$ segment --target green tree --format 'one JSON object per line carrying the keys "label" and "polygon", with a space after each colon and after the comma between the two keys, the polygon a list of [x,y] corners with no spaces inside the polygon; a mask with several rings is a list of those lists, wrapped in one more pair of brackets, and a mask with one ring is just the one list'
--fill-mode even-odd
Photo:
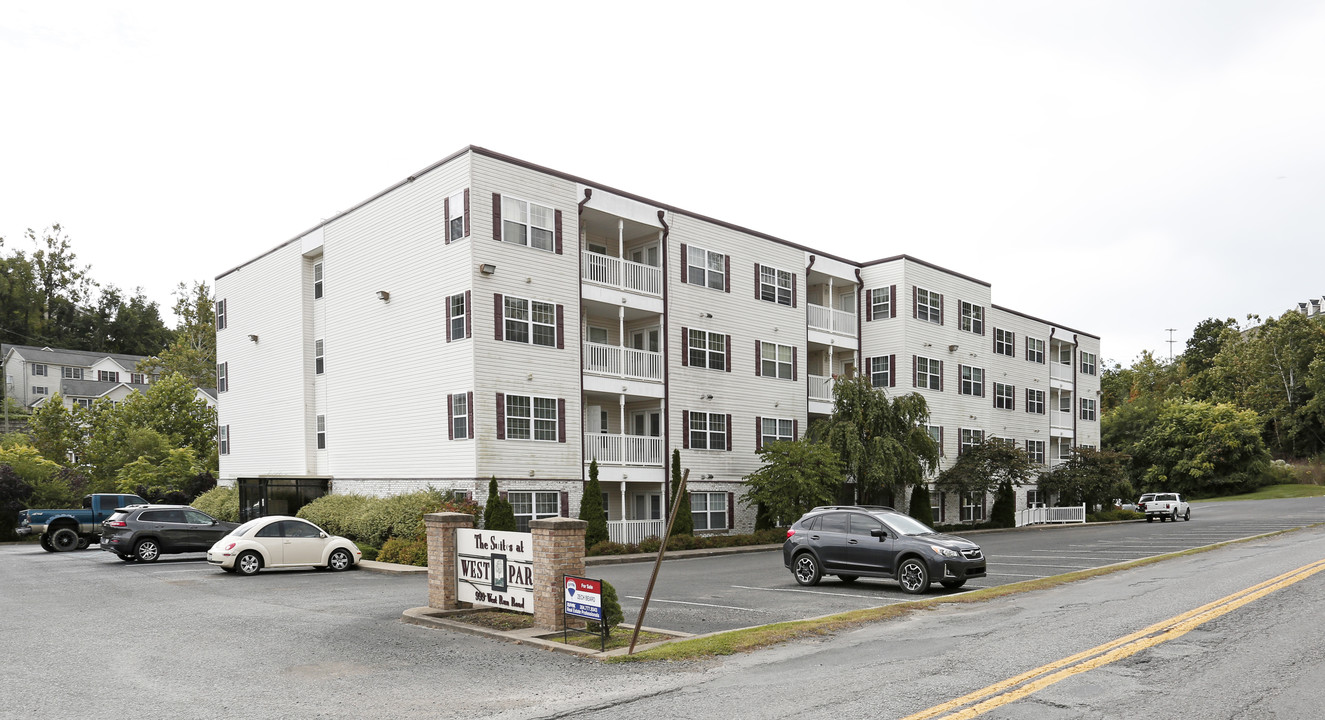
{"label": "green tree", "polygon": [[63,399],[57,391],[34,410],[29,421],[29,430],[33,436],[33,445],[43,457],[55,463],[66,464],[70,462],[70,457],[82,444],[82,431],[73,415],[64,405]]}
{"label": "green tree", "polygon": [[925,399],[918,392],[892,398],[873,386],[866,375],[837,380],[834,390],[834,408],[831,417],[812,426],[811,437],[824,442],[838,455],[848,476],[855,479],[859,503],[892,505],[894,498],[908,487],[923,483],[928,474],[936,468],[939,460],[938,445],[925,428],[930,415]]}
{"label": "green tree", "polygon": [[671,525],[671,536],[694,535],[693,517],[690,503],[689,491],[682,495],[678,507],[677,500],[677,495],[680,489],[682,477],[680,450],[674,449],[671,462],[671,496],[669,500],[668,512],[672,512],[672,508],[676,508],[676,516]]}
{"label": "green tree", "polygon": [[177,371],[197,387],[208,388],[216,387],[215,311],[210,289],[204,282],[194,283],[191,289],[183,283],[176,288],[174,312],[180,319],[171,344],[157,356],[138,362],[137,371],[149,374],[166,374]]}
{"label": "green tree", "polygon": [[1149,463],[1142,471],[1143,490],[1179,492],[1198,497],[1253,489],[1261,483],[1271,457],[1260,434],[1261,418],[1255,411],[1242,410],[1232,405],[1201,402],[1170,402],[1161,408],[1153,425],[1137,444]]}
{"label": "green tree", "polygon": [[934,521],[928,484],[922,483],[913,487],[908,508],[908,515],[924,524],[932,526]]}
{"label": "green tree", "polygon": [[196,387],[182,374],[172,373],[151,384],[145,392],[132,394],[122,403],[121,410],[123,421],[131,426],[155,430],[170,445],[177,448],[192,448],[198,457],[206,457],[214,446],[216,434],[216,411],[197,395]]}
{"label": "green tree", "polygon": [[1131,458],[1122,453],[1078,447],[1073,449],[1068,458],[1057,466],[1041,474],[1038,485],[1039,490],[1055,497],[1061,505],[1083,504],[1092,509],[1107,506],[1114,498],[1131,498],[1136,494],[1127,474]]}
{"label": "green tree", "polygon": [[0,464],[0,540],[13,540],[17,512],[27,507],[26,503],[33,493],[33,486],[22,478],[11,466]]}
{"label": "green tree", "polygon": [[1006,482],[1018,486],[1028,483],[1037,476],[1038,467],[1021,448],[1011,441],[999,438],[991,438],[975,446],[964,449],[954,464],[938,475],[936,486],[946,491],[965,494],[973,492],[988,493],[995,491],[1000,483]]}
{"label": "green tree", "polygon": [[998,483],[993,506],[990,513],[989,524],[998,527],[1014,527],[1016,523],[1016,493],[1011,481],[1004,479]]}
{"label": "green tree", "polygon": [[579,519],[587,522],[585,541],[586,548],[591,547],[600,542],[606,542],[609,538],[609,531],[606,515],[602,502],[602,495],[598,478],[599,472],[596,457],[591,462],[589,470],[589,480],[586,485],[580,505]]}
{"label": "green tree", "polygon": [[513,532],[518,530],[518,526],[511,503],[500,495],[495,475],[490,481],[483,519],[485,529],[497,531],[509,531]]}
{"label": "green tree", "polygon": [[198,473],[195,452],[190,448],[174,448],[168,450],[161,456],[155,458],[143,455],[125,465],[117,474],[117,490],[124,493],[136,493],[144,496],[159,495],[175,492],[185,495],[186,488],[193,482]]}
{"label": "green tree", "polygon": [[1123,368],[1117,363],[1101,372],[1101,408],[1105,413],[1126,403],[1145,398],[1156,398],[1160,399],[1176,397],[1181,393],[1179,365],[1157,360],[1149,350],[1142,352],[1129,368]]}
{"label": "green tree", "polygon": [[778,441],[766,443],[758,452],[763,466],[744,478],[747,489],[741,501],[748,505],[764,506],[774,525],[786,527],[816,505],[831,504],[843,485],[843,463],[835,452],[825,444],[803,438],[793,441]]}

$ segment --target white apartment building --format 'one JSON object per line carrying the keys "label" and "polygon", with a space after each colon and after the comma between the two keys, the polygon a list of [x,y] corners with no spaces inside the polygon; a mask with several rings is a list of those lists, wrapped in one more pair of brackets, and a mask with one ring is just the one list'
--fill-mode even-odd
{"label": "white apartment building", "polygon": [[6,395],[26,407],[34,407],[58,392],[67,408],[76,405],[88,407],[97,400],[103,398],[118,402],[134,390],[144,390],[154,378],[136,371],[136,366],[145,356],[106,353],[6,344],[3,348]]}
{"label": "white apartment building", "polygon": [[[661,533],[671,451],[680,450],[697,531],[750,531],[755,511],[741,503],[743,477],[758,468],[761,443],[799,437],[812,419],[829,414],[834,378],[864,371],[889,392],[922,392],[932,407],[932,431],[944,448],[945,463],[980,437],[1011,438],[1049,465],[1075,445],[1098,445],[1098,337],[992,304],[990,284],[902,255],[866,262],[851,261],[473,146],[468,147],[216,279],[218,380],[221,483],[239,485],[244,512],[287,512],[325,492],[384,494],[428,487],[466,491],[482,503],[493,476],[523,525],[533,518],[577,514],[590,461],[596,457],[613,539],[631,541]],[[984,498],[945,498],[936,493],[936,519],[983,518]]]}

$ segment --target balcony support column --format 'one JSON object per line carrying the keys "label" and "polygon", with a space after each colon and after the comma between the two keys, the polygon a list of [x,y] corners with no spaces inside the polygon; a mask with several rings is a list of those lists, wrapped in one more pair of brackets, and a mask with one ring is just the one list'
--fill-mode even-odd
{"label": "balcony support column", "polygon": [[620,432],[621,454],[621,462],[623,466],[629,464],[627,456],[626,429],[626,412],[625,408],[626,402],[626,398],[625,394],[619,394],[619,401]]}
{"label": "balcony support column", "polygon": [[624,250],[624,220],[620,218],[618,220],[618,257],[621,261],[625,261]]}

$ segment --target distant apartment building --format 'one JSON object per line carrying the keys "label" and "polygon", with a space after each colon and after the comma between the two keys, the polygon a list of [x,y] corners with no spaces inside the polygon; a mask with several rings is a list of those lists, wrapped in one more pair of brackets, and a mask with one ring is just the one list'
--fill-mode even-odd
{"label": "distant apartment building", "polygon": [[[577,514],[591,460],[597,459],[612,538],[626,542],[661,533],[669,487],[668,458],[677,449],[689,475],[692,511],[698,532],[750,531],[755,511],[741,503],[743,478],[761,465],[756,451],[766,442],[801,437],[810,422],[830,414],[835,380],[861,372],[888,393],[922,393],[931,408],[930,431],[942,447],[944,468],[966,447],[993,436],[1014,441],[1045,466],[1057,463],[1075,446],[1099,446],[1099,337],[993,304],[990,284],[903,254],[865,262],[849,260],[476,147],[470,146],[216,279],[221,484],[237,484],[247,514],[287,512],[326,492],[385,494],[430,487],[463,491],[483,502],[491,477],[514,506],[522,529],[533,518]],[[989,498],[934,495],[936,521],[983,520]],[[1041,502],[1034,487],[1021,490],[1019,503]]]}
{"label": "distant apartment building", "polygon": [[[154,375],[137,372],[137,365],[145,356],[6,344],[0,347],[5,373],[5,395],[28,409],[35,408],[58,393],[67,409],[77,406],[87,408],[99,399],[121,402],[132,392],[143,392],[157,379]],[[197,396],[211,406],[216,406],[215,390],[207,388],[197,390]]]}

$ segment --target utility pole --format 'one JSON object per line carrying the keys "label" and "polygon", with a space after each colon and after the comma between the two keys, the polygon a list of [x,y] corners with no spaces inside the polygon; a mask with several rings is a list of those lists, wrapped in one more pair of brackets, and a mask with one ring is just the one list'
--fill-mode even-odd
{"label": "utility pole", "polygon": [[1165,330],[1169,333],[1168,346],[1169,344],[1169,362],[1172,363],[1173,359],[1173,346],[1175,342],[1173,338],[1173,333],[1177,330],[1173,328],[1169,328]]}

